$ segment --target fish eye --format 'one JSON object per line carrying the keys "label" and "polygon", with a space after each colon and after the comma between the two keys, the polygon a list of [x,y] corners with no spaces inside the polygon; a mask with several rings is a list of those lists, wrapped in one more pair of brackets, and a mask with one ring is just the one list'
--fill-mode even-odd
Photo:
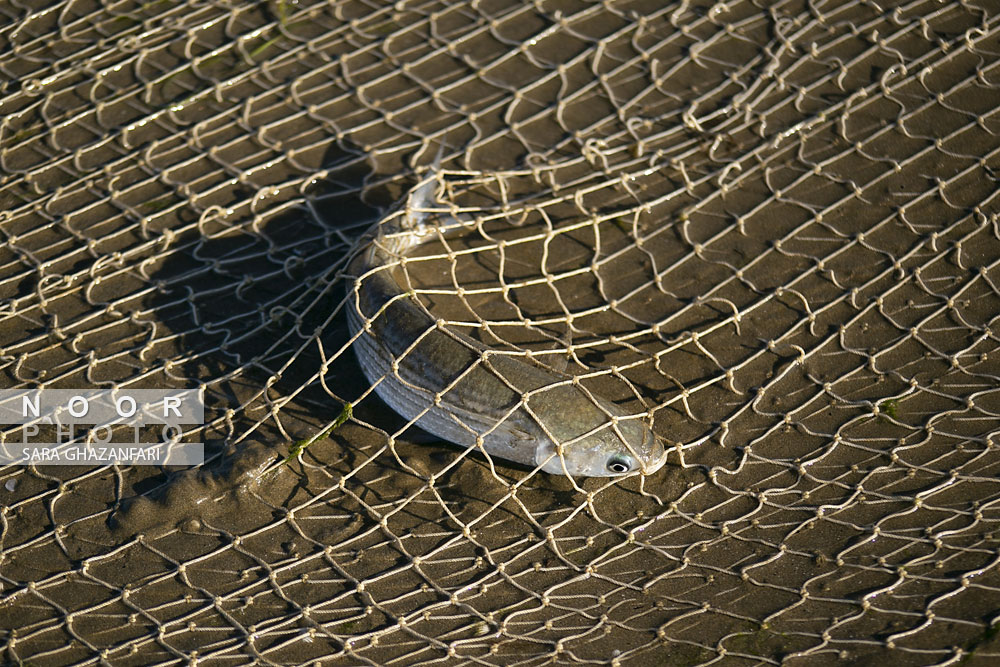
{"label": "fish eye", "polygon": [[610,458],[607,462],[607,470],[612,473],[621,474],[629,472],[632,468],[632,462],[630,458],[626,456],[617,455]]}

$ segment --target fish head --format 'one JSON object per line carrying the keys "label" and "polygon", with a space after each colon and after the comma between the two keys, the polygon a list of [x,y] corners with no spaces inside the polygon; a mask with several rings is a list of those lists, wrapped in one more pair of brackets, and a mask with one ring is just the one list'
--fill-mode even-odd
{"label": "fish head", "polygon": [[559,447],[550,441],[538,448],[535,465],[543,465],[542,469],[548,473],[585,477],[615,477],[640,472],[648,475],[657,472],[666,462],[667,454],[662,442],[640,418],[610,420],[600,427]]}

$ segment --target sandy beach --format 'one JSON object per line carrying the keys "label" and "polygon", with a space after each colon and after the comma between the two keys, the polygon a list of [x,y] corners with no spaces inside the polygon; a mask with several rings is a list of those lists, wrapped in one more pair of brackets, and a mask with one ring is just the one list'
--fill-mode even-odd
{"label": "sandy beach", "polygon": [[[0,11],[0,389],[199,389],[204,397],[204,423],[185,427],[184,440],[204,443],[205,465],[4,465],[0,471],[0,663],[18,665],[777,665],[991,665],[1000,659],[1000,112],[1000,13],[991,2],[581,2],[157,2],[59,3]],[[379,221],[430,173],[435,179],[435,234],[389,269],[440,327],[557,374],[645,420],[671,452],[665,467],[648,476],[577,478],[550,474],[433,438],[385,405],[360,370],[345,314],[355,281],[348,262]],[[2,425],[3,444],[21,439],[20,425]]]}

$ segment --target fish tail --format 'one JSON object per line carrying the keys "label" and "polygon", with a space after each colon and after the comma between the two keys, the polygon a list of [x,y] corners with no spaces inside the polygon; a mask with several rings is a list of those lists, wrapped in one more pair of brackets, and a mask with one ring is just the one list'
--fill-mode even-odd
{"label": "fish tail", "polygon": [[434,195],[439,182],[438,174],[441,160],[446,144],[442,142],[433,163],[420,182],[408,194],[399,215],[392,216],[383,223],[380,235],[380,241],[383,249],[394,255],[402,255],[425,240],[432,228],[427,222],[435,199]]}

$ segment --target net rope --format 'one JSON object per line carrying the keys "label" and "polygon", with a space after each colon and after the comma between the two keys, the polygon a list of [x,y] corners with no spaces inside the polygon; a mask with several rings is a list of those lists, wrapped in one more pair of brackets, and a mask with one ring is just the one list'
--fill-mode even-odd
{"label": "net rope", "polygon": [[[184,436],[206,444],[207,464],[183,471],[143,466],[0,467],[0,619],[4,662],[29,664],[733,664],[989,664],[1000,657],[1000,337],[1000,14],[989,0],[940,1],[475,1],[189,3],[10,3],[0,6],[0,360],[4,388],[200,388],[206,400],[206,422]],[[408,214],[407,194],[431,181],[427,241],[385,266],[442,331],[459,333],[492,351],[541,367],[647,421],[669,449],[668,463],[653,475],[571,479],[423,437],[383,403],[360,371],[347,315],[357,285],[349,264],[378,225]]]}

